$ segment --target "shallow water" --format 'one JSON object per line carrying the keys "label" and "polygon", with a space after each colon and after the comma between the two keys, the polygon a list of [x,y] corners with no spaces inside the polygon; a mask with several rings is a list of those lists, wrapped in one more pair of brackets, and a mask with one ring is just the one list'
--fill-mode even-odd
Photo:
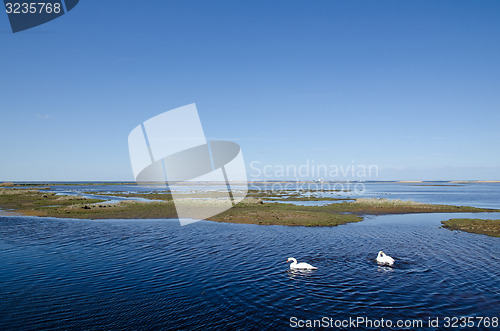
{"label": "shallow water", "polygon": [[[2,216],[0,222],[0,329],[107,329],[111,328],[186,329],[288,329],[290,318],[313,319],[325,316],[340,319],[359,316],[394,319],[425,319],[440,316],[500,316],[500,238],[471,234],[440,228],[440,221],[458,214],[415,214],[371,217],[362,222],[327,228],[316,228],[228,224],[203,221],[182,228],[176,220],[79,220]],[[307,272],[290,272],[285,260],[291,256],[314,265],[319,270]],[[373,261],[380,249],[397,259],[395,268],[380,267]],[[478,214],[482,218],[500,217],[499,214]]]}
{"label": "shallow water", "polygon": [[[328,189],[347,190],[349,192],[324,192],[314,194],[318,196],[338,198],[377,198],[411,200],[426,203],[458,205],[500,209],[500,183],[480,183],[450,184],[438,182],[434,183],[395,183],[391,182],[335,183],[297,183],[290,182],[286,183],[249,184],[251,190],[263,190],[279,191],[284,189],[292,193],[300,193],[304,190]],[[100,196],[96,198],[103,198],[102,195],[119,192],[132,193],[148,193],[154,191],[164,191],[164,187],[143,187],[133,184],[110,185],[104,182],[98,185],[89,185],[89,183],[80,183],[73,185],[61,185],[57,183],[45,183],[51,187],[50,191],[65,194],[76,194],[94,198],[94,195],[82,194],[82,192],[94,192]],[[110,197],[103,197],[115,202],[128,199],[141,200],[141,198]],[[203,190],[221,190],[221,185],[203,186]],[[195,191],[200,188],[187,186],[183,189],[187,192]],[[311,202],[301,203],[303,205],[321,205],[324,203]],[[237,186],[235,187],[244,190],[244,186]]]}
{"label": "shallow water", "polygon": [[[154,200],[138,197],[130,197],[112,196],[103,194],[97,191],[97,194],[82,193],[82,190],[74,191],[61,190],[57,190],[55,195],[60,195],[79,196],[84,197],[88,199],[94,199],[105,200],[105,203],[110,204],[115,204],[124,201],[132,201],[149,202]],[[100,203],[95,203],[98,204]]]}

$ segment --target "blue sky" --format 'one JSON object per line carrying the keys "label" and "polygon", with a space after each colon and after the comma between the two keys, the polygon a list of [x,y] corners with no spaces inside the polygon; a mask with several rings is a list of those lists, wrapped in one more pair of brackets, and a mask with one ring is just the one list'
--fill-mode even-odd
{"label": "blue sky", "polygon": [[380,180],[500,179],[500,110],[500,1],[277,1],[99,1],[83,0],[68,14],[36,28],[12,34],[5,12],[0,15],[1,60],[0,79],[1,148],[0,180],[134,180],[128,155],[127,136],[137,124],[167,110],[196,102],[207,138],[234,140],[240,144],[247,164],[257,160],[261,164],[303,164],[308,160],[327,165],[378,165]]}

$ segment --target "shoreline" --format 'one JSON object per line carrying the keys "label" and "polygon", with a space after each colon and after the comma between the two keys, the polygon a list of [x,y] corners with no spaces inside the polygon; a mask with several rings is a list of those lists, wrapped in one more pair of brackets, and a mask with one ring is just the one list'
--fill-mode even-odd
{"label": "shoreline", "polygon": [[[333,226],[362,221],[364,215],[379,215],[425,213],[455,213],[500,212],[500,209],[494,209],[421,203],[412,201],[361,198],[353,199],[338,198],[334,197],[324,199],[333,203],[319,206],[308,206],[280,203],[276,200],[266,202],[262,201],[271,197],[280,198],[279,194],[275,194],[251,191],[245,199],[232,208],[212,217],[206,219],[210,221],[232,223],[267,225],[310,226]],[[143,198],[147,196],[152,201],[136,201],[128,200],[114,203],[101,199],[95,199],[72,195],[58,195],[53,192],[41,191],[33,189],[0,188],[0,208],[9,213],[16,213],[26,216],[32,216],[83,219],[155,219],[178,218],[173,200],[169,193],[141,194],[135,193],[111,194],[114,196]],[[203,204],[210,206],[216,200],[197,200],[186,195],[185,203],[192,203],[194,207]],[[317,197],[302,197],[296,201],[318,201]]]}
{"label": "shoreline", "polygon": [[460,218],[454,218],[442,222],[442,227],[448,229],[452,231],[459,231],[477,234],[481,234],[490,236],[495,237],[500,237],[500,219],[482,219]]}

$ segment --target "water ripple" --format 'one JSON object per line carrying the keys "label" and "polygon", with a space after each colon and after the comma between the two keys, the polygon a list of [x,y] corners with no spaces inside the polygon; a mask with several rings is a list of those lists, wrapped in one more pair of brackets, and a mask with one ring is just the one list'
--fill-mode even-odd
{"label": "water ripple", "polygon": [[[181,228],[175,220],[111,220],[101,221],[50,219],[8,216],[0,217],[0,310],[0,329],[69,329],[84,328],[90,330],[133,328],[200,329],[209,326],[216,329],[286,329],[289,317],[312,319],[327,316],[337,318],[364,316],[375,318],[424,318],[440,316],[500,316],[500,239],[451,231],[438,227],[446,215],[422,215],[398,215],[371,217],[363,222],[331,228],[313,228],[222,224],[207,221]],[[318,266],[318,271],[291,271],[285,260],[291,256]],[[395,268],[378,266],[373,260],[380,249],[397,258]]]}

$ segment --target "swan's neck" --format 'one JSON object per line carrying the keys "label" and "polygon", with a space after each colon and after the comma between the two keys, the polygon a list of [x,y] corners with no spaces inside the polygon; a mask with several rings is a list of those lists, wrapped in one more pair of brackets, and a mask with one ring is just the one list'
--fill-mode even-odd
{"label": "swan's neck", "polygon": [[291,261],[292,261],[291,265],[296,265],[297,264],[297,260],[294,258],[292,258]]}

